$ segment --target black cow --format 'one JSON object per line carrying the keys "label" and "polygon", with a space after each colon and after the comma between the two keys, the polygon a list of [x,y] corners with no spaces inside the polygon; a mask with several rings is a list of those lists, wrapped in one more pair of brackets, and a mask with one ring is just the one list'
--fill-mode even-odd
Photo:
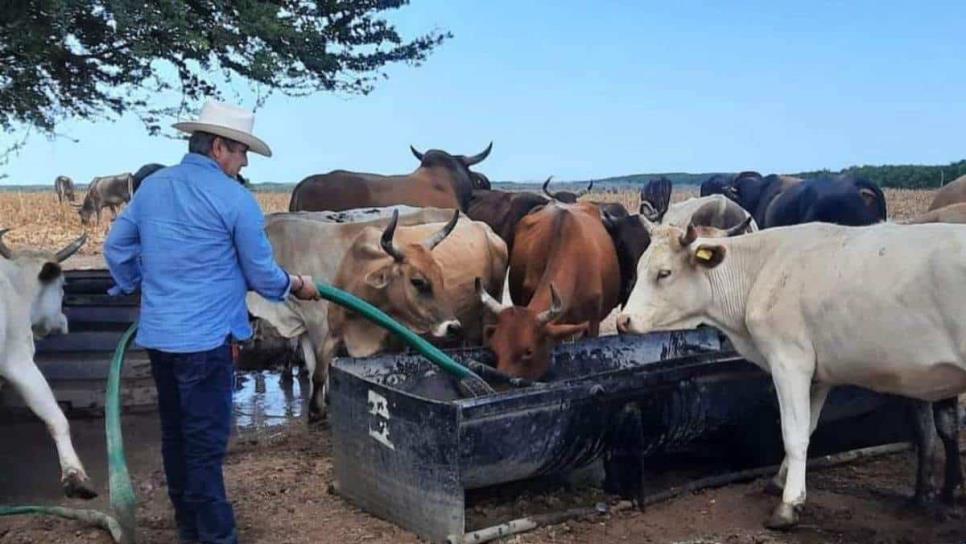
{"label": "black cow", "polygon": [[700,196],[707,196],[715,194],[723,194],[726,186],[730,185],[733,179],[732,175],[722,174],[715,174],[703,182],[700,187]]}
{"label": "black cow", "polygon": [[589,182],[588,187],[584,190],[577,193],[565,191],[550,192],[548,188],[553,176],[549,176],[542,186],[543,192],[552,200],[564,203],[575,203],[581,197],[590,192],[594,184],[593,180]]}

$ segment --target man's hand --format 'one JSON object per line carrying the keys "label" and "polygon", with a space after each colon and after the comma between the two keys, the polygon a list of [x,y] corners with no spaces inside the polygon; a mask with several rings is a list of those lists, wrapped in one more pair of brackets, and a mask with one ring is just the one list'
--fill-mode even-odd
{"label": "man's hand", "polygon": [[305,275],[291,275],[291,295],[301,300],[319,300],[321,297],[311,276]]}

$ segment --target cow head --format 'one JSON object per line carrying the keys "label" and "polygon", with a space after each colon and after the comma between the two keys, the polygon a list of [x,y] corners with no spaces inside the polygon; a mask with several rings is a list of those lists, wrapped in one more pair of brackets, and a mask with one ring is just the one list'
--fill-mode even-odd
{"label": "cow head", "polygon": [[614,244],[617,254],[621,277],[620,303],[622,307],[626,304],[637,278],[637,266],[641,256],[649,245],[650,239],[644,223],[638,215],[617,214],[605,207],[601,207],[601,216],[603,224]]}
{"label": "cow head", "polygon": [[41,337],[50,334],[68,332],[67,318],[62,311],[64,277],[60,263],[75,253],[86,242],[86,233],[56,253],[26,250],[14,252],[3,243],[2,237],[9,229],[0,229],[0,256],[12,262],[20,270],[20,284],[15,286],[22,290],[21,294],[27,295],[30,299],[30,319],[34,336]]}
{"label": "cow head", "polygon": [[768,183],[758,172],[752,171],[745,171],[736,175],[732,181],[723,188],[722,193],[749,211],[756,209],[764,191]]}
{"label": "cow head", "polygon": [[452,303],[446,293],[442,269],[432,254],[433,249],[453,231],[459,218],[459,209],[455,212],[453,218],[440,230],[421,242],[397,245],[394,240],[398,219],[398,210],[394,210],[392,218],[384,231],[380,241],[381,250],[392,258],[366,274],[364,281],[370,293],[365,297],[418,334],[431,334],[437,337],[444,337],[461,333],[460,323],[455,317]]}
{"label": "cow head", "polygon": [[484,342],[495,355],[498,370],[511,376],[535,380],[543,378],[550,368],[551,353],[554,345],[563,339],[585,331],[588,326],[587,322],[579,324],[559,324],[554,321],[563,315],[564,306],[556,291],[554,284],[550,283],[551,307],[543,312],[536,312],[530,308],[501,304],[482,288],[481,280],[477,277],[476,284],[477,293],[487,310],[496,316],[496,323],[484,327]]}
{"label": "cow head", "polygon": [[736,236],[745,232],[750,222],[750,218],[730,229],[716,229],[712,227],[696,227],[689,225],[686,230],[673,226],[648,226],[651,243],[639,262],[637,273],[637,282],[623,311],[617,318],[618,332],[640,334],[660,330],[690,329],[702,324],[706,307],[713,297],[712,288],[707,274],[726,259],[726,248],[724,244],[714,243],[713,238]]}
{"label": "cow head", "polygon": [[663,176],[659,178],[650,180],[646,186],[641,189],[639,213],[642,216],[653,222],[660,222],[664,215],[667,211],[669,206],[672,190],[672,182],[667,178]]}
{"label": "cow head", "polygon": [[568,191],[560,191],[553,193],[549,191],[548,187],[552,179],[550,175],[544,183],[542,187],[543,192],[551,199],[563,203],[567,203],[569,204],[576,203],[579,198],[590,192],[594,184],[593,180],[590,181],[586,189],[576,193]]}
{"label": "cow head", "polygon": [[97,210],[95,191],[95,187],[92,185],[88,190],[81,204],[72,204],[78,211],[82,225],[89,225],[92,217],[96,216]]}
{"label": "cow head", "polygon": [[489,190],[491,186],[489,179],[481,173],[473,172],[470,168],[486,159],[492,150],[492,141],[482,152],[472,156],[452,155],[445,151],[433,149],[423,153],[410,146],[412,153],[420,162],[422,168],[442,167],[452,172],[455,178],[457,188],[464,188],[470,192],[475,189]]}

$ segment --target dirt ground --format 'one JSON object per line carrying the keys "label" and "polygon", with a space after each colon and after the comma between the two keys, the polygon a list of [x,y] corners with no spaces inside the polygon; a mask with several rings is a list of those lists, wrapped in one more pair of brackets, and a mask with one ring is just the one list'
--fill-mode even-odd
{"label": "dirt ground", "polygon": [[[609,542],[758,544],[773,543],[817,544],[866,542],[888,544],[966,543],[966,506],[960,505],[941,521],[933,514],[910,509],[904,505],[914,477],[914,456],[906,452],[809,473],[809,495],[800,527],[791,533],[775,533],[760,526],[778,500],[762,493],[763,480],[688,495],[650,507],[646,511],[628,510],[552,526],[502,540],[508,543],[596,543]],[[414,534],[369,515],[328,491],[333,481],[330,435],[325,429],[307,429],[303,422],[297,422],[264,436],[234,439],[225,469],[230,496],[236,512],[241,542],[290,544],[347,543],[397,543],[420,542]],[[0,519],[0,544],[49,543],[107,544],[112,541],[106,533],[71,521],[30,517]],[[177,541],[159,460],[155,467],[133,471],[139,503],[140,543],[159,544]],[[526,492],[500,509],[510,518],[534,513],[534,509],[575,507],[574,494],[558,490],[545,494]],[[94,508],[106,508],[104,495],[91,503]],[[591,507],[599,496],[583,494]],[[77,506],[76,500],[59,502]]]}

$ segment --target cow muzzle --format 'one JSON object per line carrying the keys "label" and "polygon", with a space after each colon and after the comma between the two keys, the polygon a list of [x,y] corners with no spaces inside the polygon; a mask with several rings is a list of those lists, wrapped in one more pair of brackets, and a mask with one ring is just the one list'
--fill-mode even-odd
{"label": "cow muzzle", "polygon": [[54,319],[45,320],[32,326],[32,331],[35,338],[40,338],[51,335],[60,334],[66,334],[69,332],[67,320],[66,316],[62,314]]}
{"label": "cow muzzle", "polygon": [[622,313],[617,316],[616,324],[619,334],[643,334],[644,332],[640,319],[636,319],[630,314],[626,313]]}
{"label": "cow muzzle", "polygon": [[442,338],[445,337],[459,337],[462,333],[462,327],[459,320],[454,319],[443,321],[432,330],[433,336]]}

